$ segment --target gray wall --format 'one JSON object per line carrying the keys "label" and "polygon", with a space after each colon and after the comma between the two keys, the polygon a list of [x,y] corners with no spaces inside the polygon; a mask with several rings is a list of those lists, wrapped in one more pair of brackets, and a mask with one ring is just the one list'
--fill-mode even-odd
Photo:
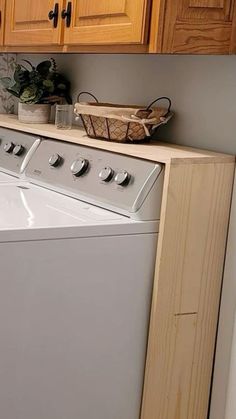
{"label": "gray wall", "polygon": [[[176,115],[168,127],[161,128],[158,138],[181,144],[227,152],[236,154],[236,56],[169,56],[147,55],[99,55],[91,54],[85,55],[71,54],[69,55],[54,55],[60,68],[71,80],[74,99],[79,91],[86,90],[93,92],[100,100],[136,104],[147,104],[158,96],[166,95],[171,97]],[[19,54],[18,59],[27,58],[35,62],[41,61],[46,55],[25,55]]]}

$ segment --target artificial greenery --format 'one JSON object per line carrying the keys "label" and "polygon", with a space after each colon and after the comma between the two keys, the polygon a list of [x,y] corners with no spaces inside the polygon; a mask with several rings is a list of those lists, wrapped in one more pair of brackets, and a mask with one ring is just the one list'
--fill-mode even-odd
{"label": "artificial greenery", "polygon": [[7,91],[19,99],[21,103],[34,104],[48,104],[61,103],[65,101],[68,103],[72,103],[70,95],[70,82],[61,74],[57,70],[55,59],[40,62],[35,68],[29,60],[23,60],[24,64],[16,64],[15,70],[12,79],[8,77],[4,77],[0,79],[3,86]]}

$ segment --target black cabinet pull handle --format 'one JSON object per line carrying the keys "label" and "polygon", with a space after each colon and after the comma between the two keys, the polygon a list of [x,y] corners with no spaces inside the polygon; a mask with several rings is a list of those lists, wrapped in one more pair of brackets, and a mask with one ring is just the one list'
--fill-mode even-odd
{"label": "black cabinet pull handle", "polygon": [[62,19],[66,19],[66,27],[70,27],[71,21],[72,8],[72,4],[70,0],[67,4],[67,8],[66,10],[64,9],[62,10],[61,15]]}
{"label": "black cabinet pull handle", "polygon": [[56,28],[58,23],[59,10],[59,6],[58,3],[55,3],[54,10],[49,11],[48,16],[49,20],[53,20],[53,24],[54,28]]}

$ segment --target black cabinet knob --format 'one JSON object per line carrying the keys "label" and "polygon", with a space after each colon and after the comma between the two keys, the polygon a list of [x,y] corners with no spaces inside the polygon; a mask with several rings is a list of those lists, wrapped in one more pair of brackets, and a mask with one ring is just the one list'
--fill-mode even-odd
{"label": "black cabinet knob", "polygon": [[59,6],[58,3],[55,3],[54,10],[49,11],[48,16],[49,20],[53,20],[53,24],[54,28],[56,28],[58,23],[59,10]]}
{"label": "black cabinet knob", "polygon": [[61,15],[62,19],[65,20],[66,20],[66,27],[70,27],[71,22],[72,8],[72,3],[69,1],[67,4],[67,8],[62,10]]}

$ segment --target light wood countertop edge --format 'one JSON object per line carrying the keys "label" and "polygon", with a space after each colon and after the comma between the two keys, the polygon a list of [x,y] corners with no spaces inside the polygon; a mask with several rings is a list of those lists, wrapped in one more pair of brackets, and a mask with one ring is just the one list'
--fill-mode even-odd
{"label": "light wood countertop edge", "polygon": [[55,128],[54,124],[26,124],[19,122],[16,115],[10,115],[0,114],[0,127],[12,129],[32,134],[43,137],[51,138],[56,140],[65,141],[99,149],[103,149],[108,151],[143,159],[160,162],[166,164],[181,164],[218,163],[230,163],[235,162],[235,156],[227,154],[216,153],[211,151],[198,149],[176,145],[164,142],[155,141],[147,144],[132,144],[111,142],[92,139],[87,136],[82,128],[74,127],[70,130],[59,130]]}

